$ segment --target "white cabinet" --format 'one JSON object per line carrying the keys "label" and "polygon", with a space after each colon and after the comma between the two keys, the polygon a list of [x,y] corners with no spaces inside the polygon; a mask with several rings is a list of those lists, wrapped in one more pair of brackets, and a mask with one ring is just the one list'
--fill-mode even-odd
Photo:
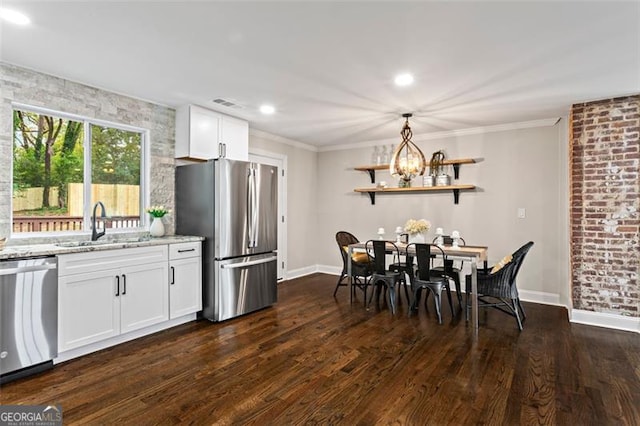
{"label": "white cabinet", "polygon": [[175,157],[205,160],[219,158],[225,158],[248,161],[248,122],[240,119],[229,116],[204,108],[192,105],[180,106],[176,111]]}
{"label": "white cabinet", "polygon": [[243,120],[228,116],[223,115],[221,121],[220,134],[220,141],[222,152],[222,156],[225,158],[237,160],[248,161],[248,122]]}
{"label": "white cabinet", "polygon": [[168,246],[157,246],[63,255],[58,256],[58,319],[58,340],[59,352],[63,352],[168,320]]}
{"label": "white cabinet", "polygon": [[202,310],[202,277],[201,242],[194,242],[192,243],[182,243],[170,245],[169,252],[169,315],[171,319]]}

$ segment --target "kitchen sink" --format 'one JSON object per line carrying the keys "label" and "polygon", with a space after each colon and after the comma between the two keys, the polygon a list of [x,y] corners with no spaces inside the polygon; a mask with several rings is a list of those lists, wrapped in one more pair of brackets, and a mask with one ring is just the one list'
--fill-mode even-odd
{"label": "kitchen sink", "polygon": [[83,247],[98,246],[112,244],[120,244],[133,243],[147,241],[151,238],[145,236],[141,237],[121,238],[101,240],[91,241],[79,241],[65,242],[55,243],[56,246],[63,247]]}

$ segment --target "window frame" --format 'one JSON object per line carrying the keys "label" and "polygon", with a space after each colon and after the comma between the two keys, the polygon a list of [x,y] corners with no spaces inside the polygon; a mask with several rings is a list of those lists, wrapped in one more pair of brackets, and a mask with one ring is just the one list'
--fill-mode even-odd
{"label": "window frame", "polygon": [[10,239],[20,239],[69,236],[80,236],[91,235],[90,223],[91,219],[91,166],[92,154],[91,125],[107,127],[125,131],[139,133],[141,138],[140,179],[140,226],[129,228],[115,228],[109,229],[109,233],[119,234],[144,231],[148,228],[149,222],[148,216],[145,212],[145,206],[150,205],[150,130],[140,127],[98,119],[91,117],[15,102],[11,104],[12,117],[16,110],[44,115],[48,115],[59,118],[83,123],[83,194],[84,198],[83,207],[83,225],[81,231],[24,232],[19,233],[13,232],[13,186],[14,170],[13,157],[15,130],[12,123],[11,144],[11,173],[10,177],[11,197],[10,222],[11,226]]}

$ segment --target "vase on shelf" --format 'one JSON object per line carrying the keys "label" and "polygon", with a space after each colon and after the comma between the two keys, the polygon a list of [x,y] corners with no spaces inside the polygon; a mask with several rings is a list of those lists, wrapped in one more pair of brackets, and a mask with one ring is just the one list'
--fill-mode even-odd
{"label": "vase on shelf", "polygon": [[423,244],[427,241],[426,240],[424,233],[420,232],[412,234],[409,235],[409,243],[419,243]]}
{"label": "vase on shelf", "polygon": [[150,227],[149,230],[151,236],[154,237],[162,237],[165,233],[164,225],[162,221],[162,218],[158,217],[154,217]]}

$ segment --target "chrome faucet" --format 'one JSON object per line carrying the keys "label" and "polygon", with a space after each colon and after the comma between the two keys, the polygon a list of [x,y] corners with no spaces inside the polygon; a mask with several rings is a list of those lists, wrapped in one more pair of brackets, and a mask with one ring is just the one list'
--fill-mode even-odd
{"label": "chrome faucet", "polygon": [[95,241],[106,234],[106,225],[104,225],[103,231],[99,233],[96,230],[96,210],[99,205],[101,208],[101,213],[100,218],[106,218],[106,212],[104,204],[99,200],[94,206],[91,218],[92,228],[92,232],[91,241]]}

